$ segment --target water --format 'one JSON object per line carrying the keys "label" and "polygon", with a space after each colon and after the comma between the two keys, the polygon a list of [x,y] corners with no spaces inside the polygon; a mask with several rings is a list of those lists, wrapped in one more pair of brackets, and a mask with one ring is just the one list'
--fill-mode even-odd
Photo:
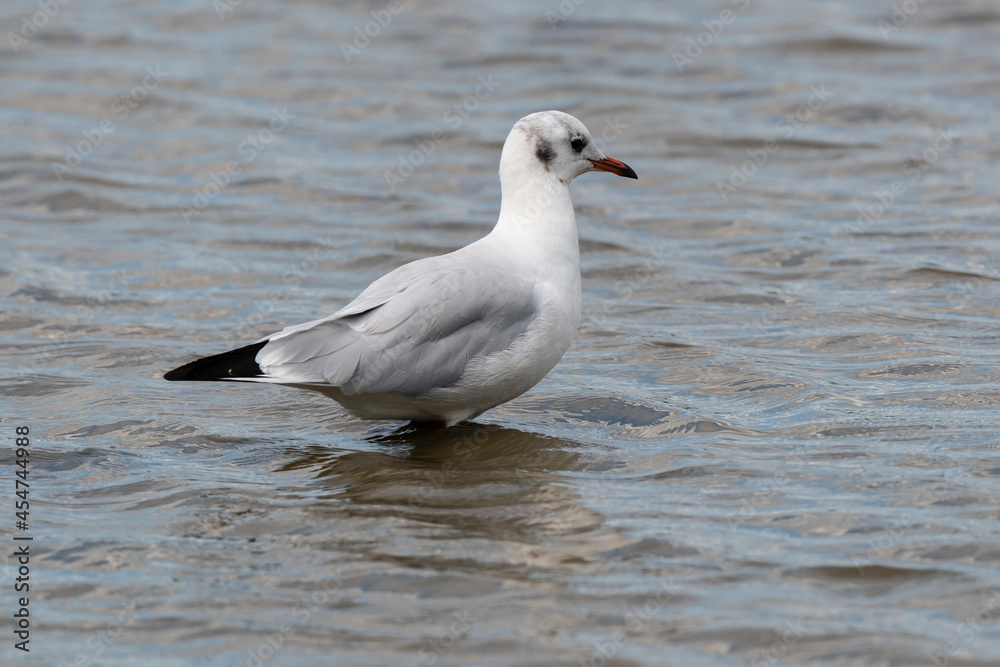
{"label": "water", "polygon": [[[31,427],[31,660],[5,630],[0,657],[5,663],[146,665],[994,665],[1000,660],[999,393],[1000,241],[996,215],[1000,9],[992,2],[906,3],[752,1],[705,3],[366,3],[95,0],[65,4],[32,33],[39,4],[17,0],[0,12],[0,199],[2,206],[3,439],[8,448],[19,424]],[[409,260],[453,250],[487,233],[498,211],[497,160],[509,127],[526,112],[559,108],[582,118],[611,154],[636,168],[638,183],[592,173],[574,182],[584,274],[584,315],[577,342],[535,390],[439,437],[400,423],[361,423],[319,395],[275,387],[171,384],[159,376],[177,364],[333,311],[380,275]],[[15,613],[13,560],[3,568],[5,617]],[[7,454],[3,497],[13,504],[13,467]],[[1,531],[14,534],[12,508]]]}

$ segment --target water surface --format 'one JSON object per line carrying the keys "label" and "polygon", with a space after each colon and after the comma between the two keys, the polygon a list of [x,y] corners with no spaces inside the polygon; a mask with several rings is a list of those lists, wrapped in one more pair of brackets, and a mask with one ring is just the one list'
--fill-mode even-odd
{"label": "water surface", "polygon": [[[10,443],[18,424],[32,428],[32,661],[36,664],[169,665],[995,665],[1000,658],[1000,438],[1000,237],[996,214],[1000,9],[992,2],[913,3],[910,15],[885,2],[505,3],[487,8],[454,2],[352,3],[99,0],[66,4],[25,42],[5,38],[0,60],[0,216],[3,438]],[[335,310],[376,278],[406,261],[453,250],[487,233],[498,212],[498,152],[512,123],[527,113],[552,107],[581,117],[609,153],[636,168],[638,183],[591,173],[574,182],[584,277],[584,321],[570,353],[535,390],[443,435],[399,423],[362,423],[319,395],[279,387],[172,384],[160,379],[168,368]],[[40,5],[19,0],[0,9],[0,32],[19,34]],[[5,614],[13,613],[13,560],[3,568]],[[0,653],[3,662],[28,662],[7,634]]]}

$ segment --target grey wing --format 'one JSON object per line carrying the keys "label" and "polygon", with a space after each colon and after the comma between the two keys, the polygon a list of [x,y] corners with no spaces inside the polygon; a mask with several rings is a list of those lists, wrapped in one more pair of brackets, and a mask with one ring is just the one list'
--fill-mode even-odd
{"label": "grey wing", "polygon": [[384,393],[417,396],[432,389],[456,384],[471,359],[505,350],[525,331],[537,315],[532,284],[483,265],[449,268],[432,261],[421,274],[411,271],[400,274],[408,279],[397,282],[397,291],[387,290],[384,279],[376,282],[354,302],[330,318],[287,329],[276,336],[257,354],[257,362],[266,374],[282,382],[331,384],[340,387],[345,394]]}

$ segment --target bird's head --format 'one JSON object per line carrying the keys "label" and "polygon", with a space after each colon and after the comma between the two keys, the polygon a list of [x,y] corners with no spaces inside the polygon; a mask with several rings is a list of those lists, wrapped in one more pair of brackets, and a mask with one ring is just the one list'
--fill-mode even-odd
{"label": "bird's head", "polygon": [[635,172],[625,163],[605,155],[597,148],[590,133],[580,120],[561,111],[551,110],[534,113],[524,117],[515,124],[504,145],[500,165],[500,172],[502,181],[506,173],[512,170],[525,174],[535,174],[540,171],[551,175],[567,185],[577,176],[590,171],[605,171],[625,177],[637,179]]}

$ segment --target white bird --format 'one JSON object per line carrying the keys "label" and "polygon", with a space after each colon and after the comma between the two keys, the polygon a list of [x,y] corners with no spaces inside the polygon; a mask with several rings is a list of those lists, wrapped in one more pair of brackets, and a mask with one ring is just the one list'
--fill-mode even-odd
{"label": "white bird", "polygon": [[574,338],[581,312],[581,282],[577,227],[568,185],[575,177],[595,169],[635,179],[635,172],[622,162],[601,153],[587,129],[576,117],[554,110],[530,114],[517,122],[504,143],[499,168],[502,198],[498,222],[490,234],[452,253],[413,261],[376,280],[353,301],[328,317],[286,328],[251,345],[191,362],[165,374],[166,380],[243,381],[281,384],[321,391],[361,418],[438,421],[450,426],[472,418],[529,390],[557,364]]}

